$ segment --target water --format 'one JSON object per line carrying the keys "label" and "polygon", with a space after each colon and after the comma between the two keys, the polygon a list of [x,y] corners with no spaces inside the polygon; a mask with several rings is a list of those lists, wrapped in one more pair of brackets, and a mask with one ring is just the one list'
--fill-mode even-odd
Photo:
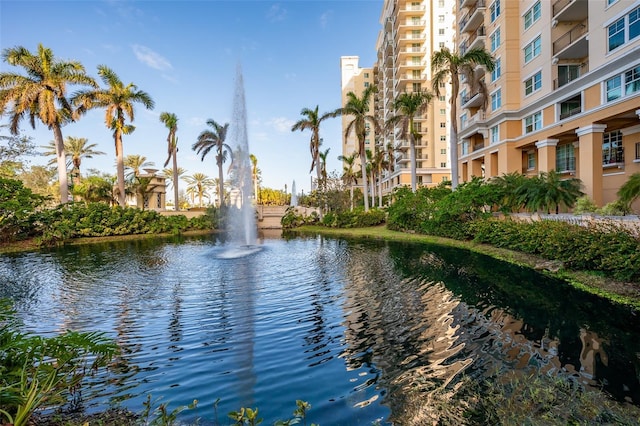
{"label": "water", "polygon": [[266,425],[291,416],[297,398],[310,402],[309,421],[325,425],[369,425],[378,419],[383,424],[422,424],[414,419],[439,388],[453,387],[463,374],[479,378],[499,370],[537,369],[545,373],[570,375],[586,385],[603,389],[617,399],[640,405],[640,321],[634,314],[536,273],[464,251],[425,245],[327,239],[321,237],[288,239],[266,238],[260,241],[262,249],[252,254],[218,258],[229,249],[217,236],[133,241],[63,248],[49,251],[0,256],[0,296],[13,299],[27,330],[48,336],[68,329],[105,332],[119,344],[123,354],[108,374],[96,377],[84,394],[91,412],[115,403],[139,411],[148,393],[175,408],[199,399],[199,409],[181,413],[181,421],[217,424],[213,404],[220,397],[217,420],[227,425],[226,413],[244,407],[258,407]]}
{"label": "water", "polygon": [[232,119],[230,126],[230,143],[233,154],[233,163],[231,180],[234,184],[238,196],[235,207],[228,210],[228,232],[231,239],[231,244],[238,245],[254,245],[256,241],[257,228],[255,216],[255,208],[251,201],[253,189],[252,174],[247,127],[247,114],[242,70],[238,64],[236,76],[236,84],[233,105]]}

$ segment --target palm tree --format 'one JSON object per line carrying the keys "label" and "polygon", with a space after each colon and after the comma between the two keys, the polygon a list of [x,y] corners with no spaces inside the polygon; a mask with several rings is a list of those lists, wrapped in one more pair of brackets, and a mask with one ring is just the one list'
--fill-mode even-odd
{"label": "palm tree", "polygon": [[203,207],[203,202],[202,204],[203,197],[208,197],[206,192],[208,188],[214,187],[214,181],[206,175],[198,172],[193,174],[192,176],[185,176],[184,179],[188,184],[187,188],[187,192],[191,193],[199,197],[199,207]]}
{"label": "palm tree", "polygon": [[581,180],[577,178],[562,179],[560,174],[553,170],[548,172],[541,172],[538,176],[525,180],[524,184],[516,189],[516,195],[519,201],[523,203],[527,209],[533,212],[540,210],[550,213],[553,209],[557,215],[561,206],[571,208],[580,197],[584,195],[581,189],[582,185]]}
{"label": "palm tree", "polygon": [[629,178],[620,188],[617,194],[620,200],[626,207],[628,211],[632,211],[630,207],[633,202],[640,197],[640,173],[633,173]]}
{"label": "palm tree", "polygon": [[178,149],[177,146],[178,139],[176,135],[178,128],[178,118],[174,113],[162,112],[159,118],[162,123],[168,128],[169,132],[167,137],[168,149],[168,156],[163,167],[166,168],[170,160],[173,159],[173,171],[172,178],[174,193],[174,199],[176,202],[175,210],[178,211],[179,207],[177,204],[179,193],[178,185],[179,181],[178,175],[177,156]]}
{"label": "palm tree", "polygon": [[74,119],[72,106],[67,97],[67,85],[73,84],[97,87],[96,82],[85,73],[84,66],[76,61],[60,61],[55,58],[53,52],[39,43],[37,53],[33,54],[23,46],[5,49],[2,54],[2,59],[10,65],[23,67],[28,76],[7,72],[0,73],[0,115],[4,115],[5,108],[9,105],[13,108],[9,113],[11,134],[17,135],[19,131],[19,122],[27,116],[31,125],[34,129],[36,117],[53,132],[56,150],[60,197],[61,203],[67,203],[69,199],[66,160],[63,138],[61,127]]}
{"label": "palm tree", "polygon": [[[74,187],[80,183],[80,169],[83,158],[93,158],[94,155],[105,155],[104,152],[96,150],[97,144],[87,144],[88,140],[87,138],[78,138],[69,136],[64,141],[64,146],[65,154],[68,159],[66,167],[72,166],[71,174]],[[57,157],[56,141],[52,141],[46,146],[41,146],[47,150],[42,155]],[[51,165],[57,162],[57,158],[53,158],[48,164]]]}
{"label": "palm tree", "polygon": [[327,174],[326,163],[328,155],[330,148],[328,148],[323,152],[319,153],[320,165],[320,170],[321,182],[320,180],[319,185],[321,184],[322,191],[326,190],[327,178]]}
{"label": "palm tree", "polygon": [[471,75],[475,67],[479,65],[485,66],[488,71],[493,71],[495,66],[494,57],[483,48],[476,48],[468,50],[464,55],[460,55],[456,52],[450,51],[446,46],[440,50],[433,53],[431,61],[431,66],[433,74],[432,84],[437,96],[440,92],[440,85],[448,80],[450,81],[452,89],[450,103],[451,101],[450,116],[450,141],[449,148],[451,159],[451,187],[454,191],[459,181],[458,171],[457,120],[457,102],[460,84],[459,78],[460,74]]}
{"label": "palm tree", "polygon": [[258,189],[258,180],[259,170],[257,166],[258,159],[257,158],[254,154],[250,154],[251,170],[253,184],[254,190],[255,202],[257,206],[258,202],[258,194],[259,196]]}
{"label": "palm tree", "polygon": [[[171,168],[165,168],[162,170],[162,174],[166,177],[165,178],[169,183],[169,184],[173,185],[174,180],[173,169]],[[177,173],[178,179],[186,173],[185,169],[181,167],[177,167]]]}
{"label": "palm tree", "polygon": [[527,177],[521,173],[515,172],[501,175],[492,178],[489,183],[496,191],[499,202],[498,209],[503,212],[518,212],[523,206],[523,200],[517,196],[518,189],[527,183]]}
{"label": "palm tree", "polygon": [[378,176],[378,190],[377,188],[378,196],[378,207],[382,208],[382,171],[387,167],[387,163],[384,151],[376,151],[376,152],[371,159],[371,163],[374,176]]}
{"label": "palm tree", "polygon": [[361,98],[351,91],[347,93],[347,101],[344,106],[327,115],[334,117],[341,115],[349,115],[354,116],[352,120],[347,126],[345,130],[345,139],[353,130],[358,140],[358,152],[360,159],[363,182],[363,187],[365,211],[369,210],[367,177],[366,172],[366,157],[365,140],[368,130],[366,126],[366,122],[370,122],[376,127],[378,127],[375,116],[369,114],[370,104],[371,98],[377,90],[377,86],[371,85],[364,89]]}
{"label": "palm tree", "polygon": [[126,120],[133,122],[135,117],[134,110],[134,103],[141,103],[146,109],[154,109],[154,102],[147,92],[139,90],[137,86],[132,83],[125,85],[111,69],[104,65],[98,65],[98,73],[107,88],[100,88],[90,91],[82,91],[74,94],[73,101],[78,107],[77,113],[82,114],[90,109],[101,108],[106,109],[105,121],[106,127],[113,131],[115,145],[118,191],[118,201],[121,206],[125,207],[125,190],[124,161],[122,136],[131,134],[136,128],[131,124],[126,124]]}
{"label": "palm tree", "polygon": [[303,108],[301,111],[301,115],[307,117],[300,120],[292,126],[292,132],[298,130],[311,130],[310,147],[310,151],[312,159],[311,165],[309,173],[315,168],[317,173],[317,180],[319,185],[321,180],[320,152],[320,148],[322,141],[320,137],[320,124],[327,118],[332,117],[331,113],[326,113],[321,116],[319,114],[319,106],[317,105],[314,110],[307,108]]}
{"label": "palm tree", "polygon": [[395,99],[393,107],[397,114],[387,119],[386,126],[394,129],[396,125],[400,126],[398,136],[404,140],[409,140],[410,147],[411,188],[414,193],[417,188],[417,167],[415,141],[420,138],[419,132],[415,129],[414,122],[416,117],[424,116],[432,99],[433,95],[427,91],[422,92],[402,93]]}
{"label": "palm tree", "polygon": [[232,153],[232,149],[225,142],[228,133],[229,123],[222,125],[218,124],[215,120],[209,119],[206,123],[214,129],[212,130],[205,130],[201,132],[196,143],[193,144],[192,148],[197,154],[201,154],[201,162],[214,147],[216,150],[216,163],[218,167],[219,203],[219,207],[222,207],[224,202],[224,186],[223,165],[227,158]]}
{"label": "palm tree", "polygon": [[337,159],[343,162],[343,172],[342,179],[349,185],[350,189],[350,210],[353,211],[354,207],[354,184],[357,184],[357,174],[353,169],[358,153],[354,152],[349,156],[346,157],[341,155]]}
{"label": "palm tree", "polygon": [[124,157],[123,162],[124,168],[127,169],[126,180],[128,181],[132,181],[139,177],[142,169],[154,166],[154,162],[147,161],[147,157],[136,154],[131,154]]}

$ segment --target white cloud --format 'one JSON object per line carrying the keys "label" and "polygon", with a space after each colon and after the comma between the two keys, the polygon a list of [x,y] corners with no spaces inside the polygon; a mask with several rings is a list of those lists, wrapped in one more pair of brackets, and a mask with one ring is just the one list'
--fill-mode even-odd
{"label": "white cloud", "polygon": [[275,3],[277,4],[273,4],[267,13],[267,18],[270,22],[274,23],[275,22],[282,21],[286,18],[287,12],[287,10],[282,7],[279,3]]}
{"label": "white cloud", "polygon": [[325,29],[329,21],[332,17],[333,16],[333,12],[334,11],[330,10],[321,15],[319,19],[321,27]]}
{"label": "white cloud", "polygon": [[291,127],[295,124],[295,122],[285,117],[276,117],[269,120],[266,124],[272,127],[277,131],[283,133],[291,131]]}
{"label": "white cloud", "polygon": [[139,61],[143,63],[152,68],[159,70],[167,70],[172,69],[171,63],[165,58],[156,52],[147,47],[140,45],[133,45],[132,48],[134,53]]}

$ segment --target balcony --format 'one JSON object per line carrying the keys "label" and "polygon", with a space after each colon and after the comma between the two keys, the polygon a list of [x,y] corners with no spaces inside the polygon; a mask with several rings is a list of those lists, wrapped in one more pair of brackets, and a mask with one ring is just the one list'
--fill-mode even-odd
{"label": "balcony", "polygon": [[475,0],[460,0],[460,9],[469,7],[473,5],[474,1]]}
{"label": "balcony", "polygon": [[485,122],[486,118],[485,112],[483,111],[478,111],[478,112],[463,122],[461,122],[461,131],[470,127],[473,125],[481,124]]}
{"label": "balcony", "polygon": [[477,92],[477,93],[469,95],[463,95],[460,99],[461,103],[460,104],[461,108],[465,109],[469,108],[480,107],[483,103],[484,97],[481,93]]}
{"label": "balcony", "polygon": [[588,16],[588,0],[559,0],[552,4],[552,14],[555,21],[580,21],[586,19]]}
{"label": "balcony", "polygon": [[396,20],[396,30],[424,29],[426,25],[426,21],[421,19],[415,19],[409,18],[405,20]]}
{"label": "balcony", "polygon": [[561,120],[565,119],[582,112],[582,98],[580,94],[578,94],[569,99],[566,100],[560,103],[559,106],[560,111],[559,118]]}
{"label": "balcony", "polygon": [[589,45],[587,37],[588,33],[588,28],[587,21],[585,21],[576,25],[553,42],[553,56],[557,59],[578,59],[587,57],[589,53]]}
{"label": "balcony", "polygon": [[423,31],[417,34],[410,31],[406,31],[402,33],[398,33],[399,36],[398,43],[424,43],[426,39],[426,35]]}
{"label": "balcony", "polygon": [[484,21],[484,12],[486,8],[485,0],[478,0],[467,12],[460,20],[459,23],[460,32],[472,32],[476,30]]}
{"label": "balcony", "polygon": [[624,165],[624,147],[612,147],[607,149],[603,149],[603,167],[615,167],[619,166]]}
{"label": "balcony", "polygon": [[469,37],[467,41],[469,50],[477,48],[481,48],[485,47],[486,33],[484,25],[482,25]]}
{"label": "balcony", "polygon": [[398,12],[400,16],[403,16],[407,14],[416,14],[416,12],[420,12],[424,13],[426,9],[424,5],[414,5],[410,3],[407,3],[404,8],[400,8]]}
{"label": "balcony", "polygon": [[558,70],[557,73],[558,77],[553,81],[553,86],[554,90],[559,88],[577,79],[582,76],[588,72],[588,62],[578,64],[562,64],[557,66]]}

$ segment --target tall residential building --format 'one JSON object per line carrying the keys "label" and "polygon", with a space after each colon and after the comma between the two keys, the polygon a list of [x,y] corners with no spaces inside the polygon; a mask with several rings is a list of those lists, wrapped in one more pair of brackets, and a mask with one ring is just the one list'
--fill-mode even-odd
{"label": "tall residential building", "polygon": [[566,177],[578,177],[583,183],[585,193],[599,206],[616,200],[616,192],[631,174],[640,172],[640,0],[457,0],[457,48],[462,52],[471,47],[483,46],[492,53],[496,61],[495,71],[482,75],[483,85],[473,85],[481,90],[473,91],[469,80],[462,85],[458,100],[459,110],[459,159],[460,181],[468,181],[474,176],[488,178],[514,172],[531,175],[554,170]]}
{"label": "tall residential building", "polygon": [[[366,84],[375,84],[378,90],[371,110],[382,130],[389,118],[397,114],[392,105],[397,96],[403,92],[432,91],[430,58],[433,52],[445,46],[454,49],[455,23],[455,12],[451,2],[444,0],[411,1],[407,0],[385,0],[380,18],[381,28],[376,45],[377,59],[372,68],[358,68],[358,57],[343,57],[341,61],[342,67],[342,85],[343,103],[346,92],[351,91],[359,95]],[[415,125],[421,137],[416,141],[417,185],[432,186],[450,178],[449,156],[448,149],[449,85],[443,85],[438,96],[434,96],[426,114],[416,117]],[[399,138],[400,128],[396,127],[376,133],[370,128],[369,146],[373,152],[384,151],[389,165],[377,179],[381,184],[383,194],[390,194],[397,186],[411,186],[411,176],[409,141]],[[353,151],[352,142],[348,138],[343,146],[343,155],[350,155]],[[343,116],[343,129],[347,122]]]}

